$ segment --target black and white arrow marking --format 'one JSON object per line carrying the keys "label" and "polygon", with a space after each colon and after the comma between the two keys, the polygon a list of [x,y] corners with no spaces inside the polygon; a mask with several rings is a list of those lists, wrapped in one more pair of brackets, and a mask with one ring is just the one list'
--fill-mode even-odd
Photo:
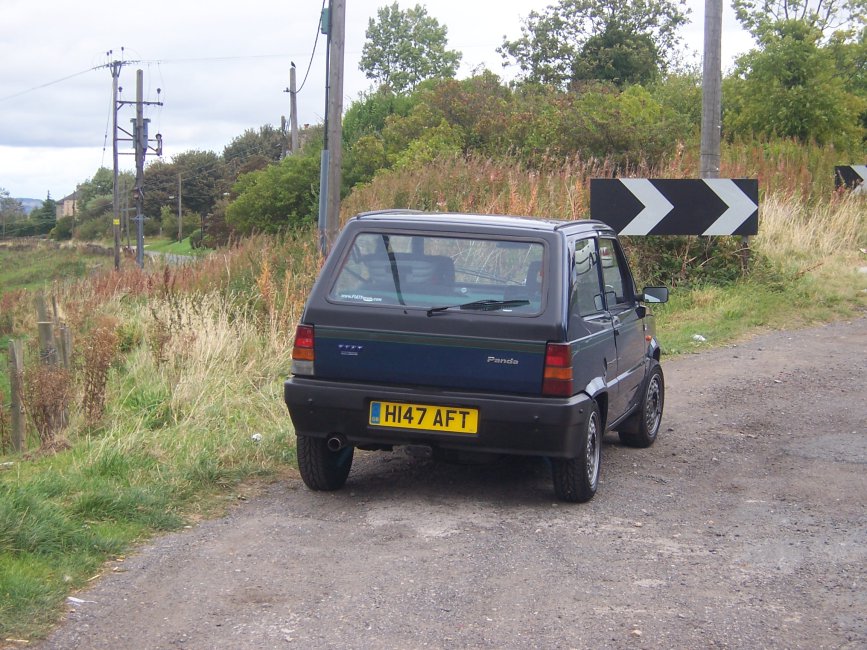
{"label": "black and white arrow marking", "polygon": [[758,228],[758,182],[754,179],[591,179],[591,218],[605,222],[622,235],[756,235]]}
{"label": "black and white arrow marking", "polygon": [[857,192],[867,192],[867,165],[852,165],[848,166],[835,166],[835,188],[845,187],[853,190]]}

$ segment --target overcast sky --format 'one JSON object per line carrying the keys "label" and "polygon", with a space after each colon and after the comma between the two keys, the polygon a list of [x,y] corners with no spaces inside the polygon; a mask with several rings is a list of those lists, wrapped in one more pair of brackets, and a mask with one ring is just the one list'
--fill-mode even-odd
{"label": "overcast sky", "polygon": [[[44,199],[48,191],[55,200],[73,192],[77,183],[90,179],[100,166],[111,167],[111,73],[102,66],[114,58],[138,61],[121,69],[122,100],[135,100],[136,69],[143,69],[145,101],[163,101],[163,107],[149,106],[144,115],[150,119],[150,135],[163,134],[164,159],[192,149],[220,152],[235,137],[265,124],[280,125],[281,115],[289,115],[289,61],[296,62],[299,87],[305,75],[318,29],[322,0],[260,0],[232,1],[152,0],[138,5],[107,0],[40,0],[0,0],[0,186],[14,197]],[[481,66],[512,80],[518,71],[504,66],[496,49],[505,37],[519,37],[521,21],[532,10],[541,10],[554,0],[499,0],[493,3],[468,0],[427,0],[427,12],[448,28],[449,47],[464,54],[458,77],[467,77]],[[372,84],[357,68],[369,19],[390,0],[347,0],[344,109]],[[307,81],[298,96],[299,123],[321,123],[324,112],[325,39],[321,36]],[[739,27],[729,6],[723,18],[723,68],[727,68],[735,56],[752,47],[749,37]],[[697,56],[702,47],[704,0],[689,0],[692,24],[682,32],[686,50]],[[121,108],[117,123],[129,131],[133,107]],[[133,156],[120,157],[120,169],[134,169]],[[416,0],[400,0],[401,9],[416,5]],[[132,152],[130,143],[121,143],[121,152]]]}

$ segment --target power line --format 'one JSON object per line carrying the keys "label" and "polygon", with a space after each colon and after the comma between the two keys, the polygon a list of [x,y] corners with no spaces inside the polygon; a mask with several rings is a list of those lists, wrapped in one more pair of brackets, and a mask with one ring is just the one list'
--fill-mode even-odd
{"label": "power line", "polygon": [[[307,70],[305,74],[304,78],[299,88],[297,89],[296,94],[300,93],[306,83],[309,74],[311,69],[317,46],[321,29],[319,24],[317,24],[316,35],[314,42],[313,48]],[[325,5],[326,0],[323,0],[320,15],[321,16],[324,11]]]}
{"label": "power line", "polygon": [[6,96],[0,97],[0,101],[5,101],[11,99],[57,84],[82,75],[89,72],[99,69],[106,66],[95,66],[62,78],[21,91]]}

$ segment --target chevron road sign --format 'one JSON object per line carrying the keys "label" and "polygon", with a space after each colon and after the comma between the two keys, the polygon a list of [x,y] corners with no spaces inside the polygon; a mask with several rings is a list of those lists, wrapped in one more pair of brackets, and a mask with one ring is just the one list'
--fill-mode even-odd
{"label": "chevron road sign", "polygon": [[845,187],[849,189],[856,189],[859,185],[862,192],[867,190],[867,185],[864,184],[867,179],[867,165],[853,165],[849,166],[835,166],[835,188]]}
{"label": "chevron road sign", "polygon": [[590,216],[607,224],[623,235],[756,235],[758,230],[758,181],[753,179],[590,179]]}

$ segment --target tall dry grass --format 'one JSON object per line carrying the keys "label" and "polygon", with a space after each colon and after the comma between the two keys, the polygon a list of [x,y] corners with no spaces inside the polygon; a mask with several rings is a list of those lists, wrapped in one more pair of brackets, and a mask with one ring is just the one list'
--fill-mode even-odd
{"label": "tall dry grass", "polygon": [[[695,147],[679,146],[668,158],[651,163],[639,158],[624,166],[610,159],[549,159],[532,168],[516,159],[494,160],[475,155],[443,157],[421,167],[383,171],[368,184],[355,188],[342,205],[341,214],[343,221],[357,213],[375,209],[408,208],[434,211],[524,215],[569,220],[586,218],[589,213],[589,181],[593,178],[630,177],[663,178],[698,178],[700,155]],[[759,179],[760,196],[785,196],[810,204],[828,202],[834,194],[834,165],[849,164],[848,156],[828,147],[805,145],[796,141],[779,139],[765,142],[725,143],[721,151],[721,177]]]}
{"label": "tall dry grass", "polygon": [[566,160],[547,161],[538,167],[530,167],[517,160],[494,160],[476,156],[460,156],[440,158],[422,167],[383,172],[367,185],[356,188],[342,204],[341,215],[344,220],[357,213],[371,210],[393,208],[408,208],[444,212],[461,212],[487,214],[509,214],[569,220],[586,218],[589,211],[589,178],[609,178],[615,175],[678,178],[685,177],[683,151],[679,150],[669,161],[653,166],[641,160],[625,167],[611,160],[571,158]]}
{"label": "tall dry grass", "polygon": [[798,263],[849,261],[861,254],[859,250],[867,247],[867,196],[849,193],[832,196],[829,201],[812,205],[804,202],[783,191],[766,196],[762,204],[759,232],[753,241],[755,247],[769,257],[777,260]]}

